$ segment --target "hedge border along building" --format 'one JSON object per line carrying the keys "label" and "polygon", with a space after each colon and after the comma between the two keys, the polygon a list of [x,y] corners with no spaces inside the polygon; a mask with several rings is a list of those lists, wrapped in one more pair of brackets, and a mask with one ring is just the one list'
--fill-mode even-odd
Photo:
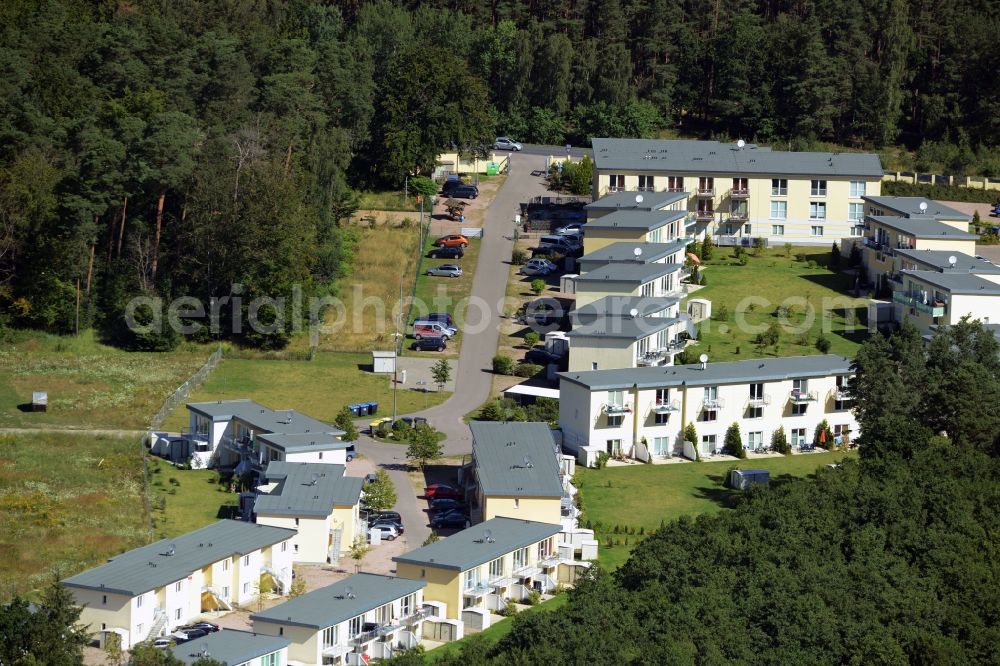
{"label": "hedge border along building", "polygon": [[592,138],[595,167],[592,194],[595,202],[606,195],[632,191],[647,192],[690,193],[688,212],[696,223],[692,231],[697,238],[710,233],[726,245],[743,238],[762,237],[773,243],[828,244],[847,236],[864,221],[864,197],[880,195],[883,170],[877,155],[864,153],[786,152],[742,142],[724,143],[713,141]]}

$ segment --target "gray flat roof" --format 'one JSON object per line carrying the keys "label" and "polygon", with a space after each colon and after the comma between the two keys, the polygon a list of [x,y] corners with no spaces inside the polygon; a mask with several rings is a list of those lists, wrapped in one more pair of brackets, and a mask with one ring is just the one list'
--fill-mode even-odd
{"label": "gray flat roof", "polygon": [[570,312],[571,319],[574,323],[592,320],[596,318],[609,316],[618,317],[631,317],[631,310],[636,310],[635,317],[649,317],[678,303],[680,297],[621,296],[617,295],[608,295],[584,306],[577,308]]}
{"label": "gray flat roof", "polygon": [[275,433],[324,433],[343,434],[342,431],[333,426],[291,409],[274,410],[263,406],[253,400],[224,400],[186,404],[188,409],[205,416],[217,422],[238,419],[248,424],[255,429]]}
{"label": "gray flat roof", "polygon": [[977,240],[979,236],[958,230],[954,227],[930,217],[869,216],[868,216],[867,217],[884,226],[916,238],[942,238],[972,240]]}
{"label": "gray flat roof", "polygon": [[682,268],[682,264],[674,263],[630,264],[617,263],[619,264],[607,264],[577,277],[575,282],[628,282],[642,284],[658,278],[678,271]]}
{"label": "gray flat roof", "polygon": [[688,211],[658,211],[626,210],[622,209],[612,212],[599,218],[587,221],[585,229],[589,233],[596,229],[654,230],[675,221],[686,218]]}
{"label": "gray flat roof", "polygon": [[635,341],[649,336],[677,324],[681,319],[664,317],[646,317],[642,318],[620,317],[603,317],[576,326],[566,335],[571,338],[595,337],[600,338],[620,338]]}
{"label": "gray flat roof", "polygon": [[[486,563],[513,551],[533,544],[561,532],[561,525],[501,517],[496,517],[428,545],[392,558],[396,562],[462,571]],[[487,529],[490,533],[489,540],[484,537]]]}
{"label": "gray flat roof", "polygon": [[759,382],[850,374],[852,360],[835,354],[758,359],[729,362],[709,363],[703,371],[700,364],[674,366],[647,367],[558,373],[561,380],[570,382],[594,390],[616,390],[636,386],[641,389],[683,386],[705,386]]}
{"label": "gray flat roof", "polygon": [[[955,209],[933,200],[921,197],[883,196],[863,196],[861,199],[910,217],[927,217],[959,221],[971,221],[972,217]],[[920,204],[927,204],[926,210],[921,210]]]}
{"label": "gray flat roof", "polygon": [[[292,642],[285,638],[231,629],[223,629],[199,639],[171,647],[172,654],[183,663],[190,665],[205,657],[218,661],[228,666],[236,666],[278,651],[289,646]],[[208,654],[202,653],[203,648]]]}
{"label": "gray flat roof", "polygon": [[[578,259],[579,263],[590,262],[613,263],[654,263],[658,260],[685,249],[690,241],[682,238],[668,243],[616,242],[584,255]],[[641,254],[636,256],[635,252],[637,248],[641,250]]]}
{"label": "gray flat roof", "polygon": [[[587,210],[630,209],[652,211],[661,209],[667,206],[680,201],[686,201],[690,195],[686,192],[648,192],[628,191],[611,193],[583,207]],[[636,202],[636,196],[642,196],[642,202]]]}
{"label": "gray flat roof", "polygon": [[[73,587],[101,590],[135,596],[182,579],[194,572],[228,557],[243,555],[288,539],[296,534],[295,530],[267,526],[236,520],[224,520],[177,537],[163,540],[125,552],[110,559],[107,563],[63,580],[62,584]],[[172,545],[174,555],[168,554]]]}
{"label": "gray flat roof", "polygon": [[324,629],[355,617],[425,588],[426,582],[397,577],[365,573],[358,573],[290,600],[259,613],[251,614],[251,620]]}
{"label": "gray flat roof", "polygon": [[562,485],[559,478],[560,470],[556,457],[557,448],[549,424],[540,422],[494,422],[472,421],[470,425],[473,437],[473,453],[476,463],[476,472],[480,487],[486,496],[562,497]]}
{"label": "gray flat roof", "polygon": [[593,138],[592,143],[596,169],[600,171],[619,170],[628,171],[684,173],[771,175],[777,176],[792,175],[844,178],[852,176],[881,178],[883,171],[878,155],[865,153],[798,152],[774,151],[769,148],[748,144],[741,149],[736,144],[713,141]]}
{"label": "gray flat roof", "polygon": [[[943,272],[963,272],[993,274],[1000,274],[1000,266],[965,253],[940,250],[894,250],[895,254],[932,267]],[[950,260],[953,256],[957,260],[953,267]]]}
{"label": "gray flat roof", "polygon": [[273,515],[316,516],[328,516],[335,506],[353,506],[359,502],[363,482],[361,478],[344,476],[346,468],[342,465],[319,463],[302,463],[275,461],[268,464],[264,477],[268,482],[277,482],[277,486],[269,493],[257,495],[253,511]]}
{"label": "gray flat roof", "polygon": [[903,275],[912,277],[933,286],[947,291],[952,294],[975,295],[1000,295],[1000,285],[975,274],[969,273],[926,271],[917,271],[903,270]]}
{"label": "gray flat roof", "polygon": [[350,447],[353,443],[338,439],[343,432],[339,430],[334,430],[329,432],[291,433],[268,433],[256,435],[258,439],[286,453],[295,453],[313,451],[323,451],[343,449]]}

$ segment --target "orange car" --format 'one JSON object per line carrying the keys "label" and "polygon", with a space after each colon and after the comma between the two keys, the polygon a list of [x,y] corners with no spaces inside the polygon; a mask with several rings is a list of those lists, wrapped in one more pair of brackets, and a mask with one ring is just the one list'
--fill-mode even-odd
{"label": "orange car", "polygon": [[434,241],[433,245],[439,247],[467,247],[469,244],[469,239],[462,235],[450,235],[441,237]]}

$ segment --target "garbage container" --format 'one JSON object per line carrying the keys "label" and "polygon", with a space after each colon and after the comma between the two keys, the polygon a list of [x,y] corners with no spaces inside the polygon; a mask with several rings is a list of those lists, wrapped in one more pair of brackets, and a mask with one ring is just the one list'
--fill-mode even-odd
{"label": "garbage container", "polygon": [[376,414],[378,410],[378,403],[376,402],[370,402],[369,405],[369,414]]}
{"label": "garbage container", "polygon": [[371,414],[372,412],[370,409],[370,403],[360,403],[359,405],[360,411],[362,416],[366,416]]}
{"label": "garbage container", "polygon": [[354,416],[362,416],[361,405],[357,404],[348,405],[348,409],[352,412]]}

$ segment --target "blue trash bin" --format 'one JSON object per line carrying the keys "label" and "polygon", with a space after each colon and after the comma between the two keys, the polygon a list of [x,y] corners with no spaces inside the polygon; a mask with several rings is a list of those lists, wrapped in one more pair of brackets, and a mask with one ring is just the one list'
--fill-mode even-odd
{"label": "blue trash bin", "polygon": [[357,404],[351,404],[353,405],[348,405],[348,409],[352,412],[354,416],[362,416],[361,409],[361,405]]}
{"label": "blue trash bin", "polygon": [[369,415],[371,413],[369,409],[369,403],[359,403],[360,413],[363,416]]}
{"label": "blue trash bin", "polygon": [[378,409],[378,403],[376,402],[367,403],[369,404],[369,414],[373,415],[377,413]]}

